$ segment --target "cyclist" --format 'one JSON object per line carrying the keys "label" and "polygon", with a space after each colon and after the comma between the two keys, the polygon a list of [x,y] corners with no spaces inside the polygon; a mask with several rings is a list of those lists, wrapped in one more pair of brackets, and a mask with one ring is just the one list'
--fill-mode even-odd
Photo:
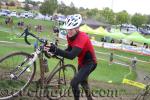
{"label": "cyclist", "polygon": [[79,27],[82,21],[82,18],[80,14],[76,14],[74,15],[70,15],[66,20],[64,27],[67,31],[68,35],[67,33],[68,48],[66,50],[62,50],[58,48],[53,44],[50,45],[48,49],[48,46],[45,46],[45,50],[50,52],[56,55],[62,56],[62,57],[70,59],[75,59],[73,58],[78,57],[78,72],[72,80],[71,83],[72,90],[74,95],[74,99],[77,100],[79,100],[80,94],[79,83],[82,86],[86,94],[87,99],[89,100],[93,100],[92,97],[88,83],[88,77],[92,71],[96,68],[97,64],[96,57],[94,50],[94,49],[88,36],[86,33],[79,31]]}

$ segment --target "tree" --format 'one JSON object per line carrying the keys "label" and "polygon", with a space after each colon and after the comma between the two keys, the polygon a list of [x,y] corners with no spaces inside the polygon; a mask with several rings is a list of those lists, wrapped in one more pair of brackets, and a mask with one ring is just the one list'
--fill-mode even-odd
{"label": "tree", "polygon": [[0,10],[2,5],[1,1],[0,0]]}
{"label": "tree", "polygon": [[60,13],[64,15],[68,15],[69,13],[68,12],[70,11],[70,7],[65,5],[65,4],[62,0],[60,5],[59,3],[58,10],[57,9],[58,13]]}
{"label": "tree", "polygon": [[67,15],[67,8],[68,8],[62,0],[58,7],[57,12],[62,14]]}
{"label": "tree", "polygon": [[118,12],[116,15],[116,23],[119,24],[125,23],[129,23],[130,18],[128,13],[124,10],[125,11]]}
{"label": "tree", "polygon": [[38,2],[32,1],[29,3],[32,4],[34,6],[38,6]]}
{"label": "tree", "polygon": [[78,10],[79,11],[77,12],[81,14],[83,18],[87,18],[86,9],[85,9],[82,7],[81,6]]}
{"label": "tree", "polygon": [[30,9],[29,4],[26,3],[24,9],[24,10],[29,11]]}
{"label": "tree", "polygon": [[9,6],[15,6],[16,5],[14,1],[10,1]]}
{"label": "tree", "polygon": [[6,2],[6,8],[8,9],[9,4],[10,3]]}
{"label": "tree", "polygon": [[59,11],[57,12],[65,15],[69,15],[73,14],[78,13],[77,7],[76,9],[72,1],[70,4],[70,6],[67,6],[63,3],[65,2],[60,1],[62,2],[60,3],[57,11]]}
{"label": "tree", "polygon": [[105,23],[107,23],[106,19],[104,18],[105,17],[100,15],[98,18],[98,21]]}
{"label": "tree", "polygon": [[26,0],[23,2],[28,4],[33,1],[31,0]]}
{"label": "tree", "polygon": [[69,8],[68,13],[69,15],[77,13],[77,9],[75,7],[73,2],[71,2],[70,5],[70,10]]}
{"label": "tree", "polygon": [[44,1],[40,7],[40,12],[45,15],[47,14],[51,15],[57,10],[58,4],[57,0],[45,0],[45,3]]}
{"label": "tree", "polygon": [[24,3],[25,3],[24,10],[28,11],[32,8],[29,7],[29,2],[30,4],[31,0],[25,0]]}
{"label": "tree", "polygon": [[147,19],[146,16],[144,16],[138,13],[137,13],[133,15],[131,19],[131,23],[137,27],[137,28],[141,26],[143,25],[141,24],[146,24],[147,23]]}
{"label": "tree", "polygon": [[147,24],[150,24],[150,15],[147,15]]}
{"label": "tree", "polygon": [[95,17],[98,13],[98,9],[96,8],[94,9],[87,9],[87,16],[90,17]]}
{"label": "tree", "polygon": [[114,13],[112,10],[113,9],[110,9],[107,7],[105,8],[104,9],[100,11],[100,17],[105,19],[105,22],[112,24],[114,23],[115,14]]}

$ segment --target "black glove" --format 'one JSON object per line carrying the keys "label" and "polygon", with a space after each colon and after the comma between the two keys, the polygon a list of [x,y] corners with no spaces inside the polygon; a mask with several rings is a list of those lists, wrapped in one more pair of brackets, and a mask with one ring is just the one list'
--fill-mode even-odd
{"label": "black glove", "polygon": [[57,46],[52,43],[49,44],[51,45],[49,51],[50,52],[54,54],[56,54],[57,50]]}

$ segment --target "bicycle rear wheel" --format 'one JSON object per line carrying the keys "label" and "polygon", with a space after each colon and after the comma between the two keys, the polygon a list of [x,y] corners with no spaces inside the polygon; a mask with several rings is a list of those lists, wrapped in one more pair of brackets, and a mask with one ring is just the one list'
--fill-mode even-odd
{"label": "bicycle rear wheel", "polygon": [[70,83],[71,79],[75,76],[76,72],[76,69],[74,65],[68,64],[66,65],[65,65],[56,70],[48,79],[47,81],[48,85],[46,87],[47,93],[46,93],[48,98],[54,100],[58,99],[66,95],[70,95],[67,93],[70,93]]}
{"label": "bicycle rear wheel", "polygon": [[36,69],[35,63],[34,63],[29,66],[28,64],[32,58],[30,54],[22,52],[14,52],[16,53],[12,53],[0,59],[0,100],[9,99],[16,96],[20,95],[21,96],[25,88],[29,85],[33,78],[35,73],[35,69]]}

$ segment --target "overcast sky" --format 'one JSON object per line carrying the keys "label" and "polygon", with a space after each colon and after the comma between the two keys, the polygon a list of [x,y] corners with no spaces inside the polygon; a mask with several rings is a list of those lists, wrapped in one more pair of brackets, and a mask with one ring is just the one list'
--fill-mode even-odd
{"label": "overcast sky", "polygon": [[[124,10],[126,10],[129,14],[133,14],[137,12],[138,13],[145,14],[149,14],[150,16],[150,0],[58,0],[59,2],[62,1],[67,5],[69,5],[72,1],[76,7],[92,8],[104,9],[102,8],[107,7],[108,7],[112,9],[113,9],[114,12],[118,12]],[[44,1],[42,0],[33,0],[36,1]],[[24,0],[20,0],[18,1],[22,1]]]}

